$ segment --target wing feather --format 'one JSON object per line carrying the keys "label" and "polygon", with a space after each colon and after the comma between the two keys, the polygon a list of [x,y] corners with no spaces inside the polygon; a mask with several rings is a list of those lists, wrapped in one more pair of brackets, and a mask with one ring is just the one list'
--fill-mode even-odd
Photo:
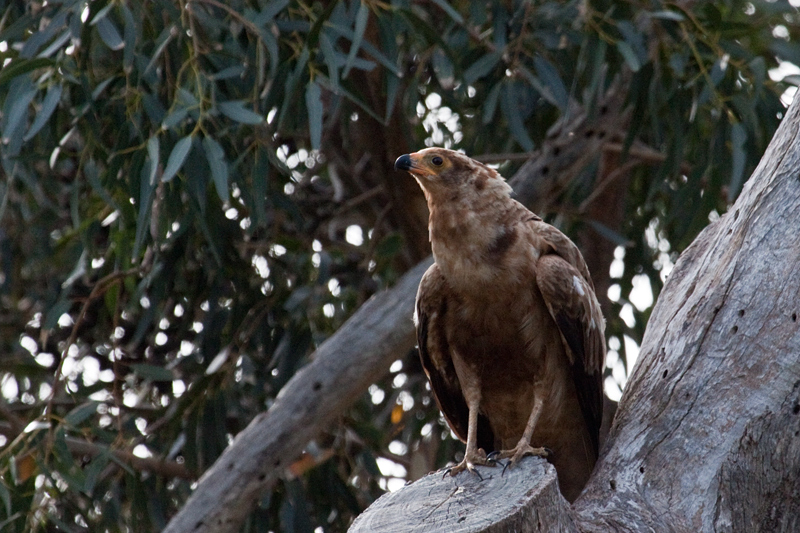
{"label": "wing feather", "polygon": [[[452,297],[448,287],[436,264],[430,267],[421,280],[416,299],[416,312],[417,338],[422,366],[429,380],[434,398],[452,431],[463,441],[467,440],[469,411],[453,363],[447,335],[447,318],[449,301]],[[494,436],[488,420],[484,415],[478,415],[478,426],[477,445],[488,453],[494,449]]]}
{"label": "wing feather", "polygon": [[568,348],[573,379],[580,406],[596,451],[599,446],[599,432],[602,421],[603,394],[602,389],[602,376],[606,350],[604,332],[605,323],[585,262],[574,244],[555,228],[549,227],[541,233],[548,246],[538,262],[536,276],[538,287],[552,316],[556,323]]}

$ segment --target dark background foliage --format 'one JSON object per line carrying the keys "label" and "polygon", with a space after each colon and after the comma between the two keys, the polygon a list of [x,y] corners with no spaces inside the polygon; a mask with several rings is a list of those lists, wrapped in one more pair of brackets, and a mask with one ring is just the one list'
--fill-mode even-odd
{"label": "dark background foliage", "polygon": [[[412,179],[391,170],[395,157],[426,145],[447,145],[494,164],[509,178],[546,141],[549,129],[583,112],[607,117],[623,133],[544,202],[543,216],[573,236],[586,252],[608,316],[610,396],[618,395],[655,297],[678,254],[710,220],[724,212],[754,168],[783,114],[782,94],[798,81],[782,63],[800,64],[800,14],[785,1],[583,2],[377,1],[152,0],[147,2],[66,0],[41,2],[3,1],[0,22],[0,177],[0,530],[147,531],[161,529],[191,493],[193,482],[257,413],[266,410],[287,380],[359,305],[428,254],[425,202]],[[415,353],[400,354],[390,373],[312,442],[248,520],[247,531],[340,530],[385,489],[446,464],[460,450],[435,407]],[[624,104],[612,112],[597,104],[613,89]]]}

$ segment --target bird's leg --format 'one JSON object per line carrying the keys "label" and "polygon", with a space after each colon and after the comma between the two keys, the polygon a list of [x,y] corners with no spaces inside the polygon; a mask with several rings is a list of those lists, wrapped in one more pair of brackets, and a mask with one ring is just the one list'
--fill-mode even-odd
{"label": "bird's leg", "polygon": [[542,411],[543,405],[543,401],[535,395],[533,407],[522,436],[515,447],[509,450],[502,450],[497,457],[501,459],[510,458],[508,463],[504,469],[519,461],[523,457],[527,455],[534,455],[542,457],[546,457],[550,454],[549,450],[543,447],[536,448],[531,446],[530,442],[534,429]]}
{"label": "bird's leg", "polygon": [[454,350],[453,357],[453,362],[468,408],[468,425],[466,449],[464,459],[457,465],[447,470],[453,477],[462,471],[467,470],[476,474],[480,477],[480,475],[474,467],[476,465],[489,465],[494,466],[494,462],[487,460],[486,451],[477,447],[478,417],[481,398],[481,385],[478,373],[462,358],[458,352]]}
{"label": "bird's leg", "polygon": [[466,448],[464,459],[457,465],[446,470],[445,473],[454,476],[463,471],[467,470],[481,477],[479,473],[474,467],[476,465],[494,465],[494,461],[488,460],[485,451],[477,446],[477,434],[478,408],[480,401],[480,396],[478,392],[471,400],[468,404],[469,411],[468,420],[468,428]]}

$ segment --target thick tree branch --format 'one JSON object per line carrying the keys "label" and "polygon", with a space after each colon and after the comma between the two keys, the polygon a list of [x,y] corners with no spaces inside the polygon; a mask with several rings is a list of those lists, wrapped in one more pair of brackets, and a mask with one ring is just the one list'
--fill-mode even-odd
{"label": "thick tree branch", "polygon": [[800,496],[795,487],[800,474],[798,396],[800,392],[800,330],[797,318],[800,313],[800,240],[797,235],[800,219],[800,99],[795,99],[755,172],[728,213],[703,231],[681,256],[658,299],[643,339],[639,360],[620,403],[606,451],[582,497],[574,504],[584,529],[591,531],[793,531],[800,515]]}
{"label": "thick tree branch", "polygon": [[166,532],[220,532],[236,531],[262,491],[276,481],[309,441],[328,423],[356,400],[368,386],[381,378],[398,355],[408,351],[414,346],[414,328],[411,320],[415,293],[422,275],[431,263],[428,259],[412,269],[401,278],[395,287],[370,299],[331,337],[316,350],[313,361],[294,376],[281,391],[269,411],[260,415],[236,437],[233,443],[203,476],[197,489],[178,515],[168,525]]}

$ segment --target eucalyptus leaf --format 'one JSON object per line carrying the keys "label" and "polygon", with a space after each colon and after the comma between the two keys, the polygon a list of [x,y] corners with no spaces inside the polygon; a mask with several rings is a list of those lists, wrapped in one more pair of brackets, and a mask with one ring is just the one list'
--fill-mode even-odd
{"label": "eucalyptus leaf", "polygon": [[468,68],[463,72],[462,77],[465,84],[469,85],[489,74],[497,64],[502,56],[501,52],[497,51],[498,52],[491,52],[486,54],[476,61]]}
{"label": "eucalyptus leaf", "polygon": [[214,139],[206,136],[203,140],[203,146],[212,177],[217,193],[221,200],[225,201],[228,197],[228,166],[222,146]]}
{"label": "eucalyptus leaf", "polygon": [[305,98],[309,121],[309,130],[312,149],[316,150],[320,150],[323,121],[323,106],[320,87],[317,83],[310,83],[306,88]]}
{"label": "eucalyptus leaf", "polygon": [[484,103],[482,119],[483,124],[489,124],[494,117],[499,99],[500,92],[502,88],[503,83],[497,83],[489,92]]}
{"label": "eucalyptus leaf", "polygon": [[119,3],[121,9],[124,23],[123,32],[124,49],[123,56],[123,68],[126,73],[131,72],[135,55],[135,48],[137,37],[137,31],[136,22],[130,9],[126,3]]}
{"label": "eucalyptus leaf", "polygon": [[534,65],[538,76],[541,80],[549,93],[552,97],[554,104],[565,113],[568,105],[568,94],[564,84],[560,77],[556,68],[547,60],[539,56],[534,58]]}
{"label": "eucalyptus leaf", "polygon": [[[125,44],[116,26],[107,16],[98,21],[96,27],[101,38],[106,45],[112,50],[121,50]],[[109,4],[110,6],[114,4]]]}
{"label": "eucalyptus leaf", "polygon": [[138,206],[138,212],[135,237],[133,251],[133,258],[138,258],[138,256],[149,228],[149,215],[150,215],[155,187],[155,182],[150,178],[155,176],[157,169],[154,167],[152,159],[146,159],[141,166],[139,181],[140,192]]}
{"label": "eucalyptus leaf", "polygon": [[260,124],[263,120],[263,116],[245,107],[248,102],[242,101],[229,101],[218,103],[217,106],[221,113],[234,121],[250,125]]}
{"label": "eucalyptus leaf", "polygon": [[524,150],[529,152],[534,149],[534,144],[526,129],[517,105],[516,96],[514,93],[514,86],[511,84],[504,84],[501,90],[501,94],[500,98],[501,108],[508,124],[510,132],[514,138]]}
{"label": "eucalyptus leaf", "polygon": [[366,3],[362,0],[359,4],[359,7],[355,18],[354,35],[344,68],[342,74],[342,78],[347,78],[347,77],[362,43],[369,16],[369,9]]}
{"label": "eucalyptus leaf", "polygon": [[3,503],[6,511],[5,516],[11,517],[12,513],[11,500],[11,496],[9,491],[5,484],[5,480],[0,480],[0,499]]}
{"label": "eucalyptus leaf", "polygon": [[148,178],[149,183],[154,184],[160,160],[160,142],[158,136],[153,136],[148,139],[147,148],[148,157],[151,163],[150,168],[150,172]]}
{"label": "eucalyptus leaf", "polygon": [[334,48],[332,40],[328,37],[327,32],[323,31],[320,33],[319,40],[320,49],[328,71],[328,78],[334,86],[338,87],[339,81],[339,72],[337,58],[337,54]]}
{"label": "eucalyptus leaf", "polygon": [[22,59],[18,58],[3,66],[0,70],[0,87],[9,82],[18,76],[37,69],[54,65],[54,62],[48,58]]}
{"label": "eucalyptus leaf", "polygon": [[73,409],[64,417],[64,422],[74,427],[78,427],[83,422],[92,416],[97,413],[97,408],[100,402],[94,401],[90,401],[85,403],[84,403]]}
{"label": "eucalyptus leaf", "polygon": [[27,141],[34,137],[46,124],[52,114],[55,110],[59,102],[62,92],[62,85],[58,84],[54,84],[49,87],[41,106],[31,126],[23,139]]}
{"label": "eucalyptus leaf", "polygon": [[188,113],[188,109],[184,107],[179,107],[181,108],[176,109],[164,118],[161,125],[163,129],[167,130],[172,128],[178,125],[187,117]]}
{"label": "eucalyptus leaf", "polygon": [[637,55],[628,43],[624,41],[620,40],[616,42],[616,46],[618,50],[629,67],[633,72],[638,72],[642,66],[639,59]]}
{"label": "eucalyptus leaf", "polygon": [[179,140],[173,148],[168,159],[166,167],[161,178],[163,182],[170,182],[182,166],[192,147],[192,138],[190,134]]}
{"label": "eucalyptus leaf", "polygon": [[25,120],[27,119],[29,107],[38,90],[29,79],[25,79],[15,85],[6,98],[3,108],[3,123],[2,135],[4,142],[8,142],[12,137],[22,134],[19,130],[25,126]]}
{"label": "eucalyptus leaf", "polygon": [[432,0],[432,2],[442,9],[452,20],[458,24],[463,24],[464,20],[462,16],[453,7],[450,3],[445,0]]}

